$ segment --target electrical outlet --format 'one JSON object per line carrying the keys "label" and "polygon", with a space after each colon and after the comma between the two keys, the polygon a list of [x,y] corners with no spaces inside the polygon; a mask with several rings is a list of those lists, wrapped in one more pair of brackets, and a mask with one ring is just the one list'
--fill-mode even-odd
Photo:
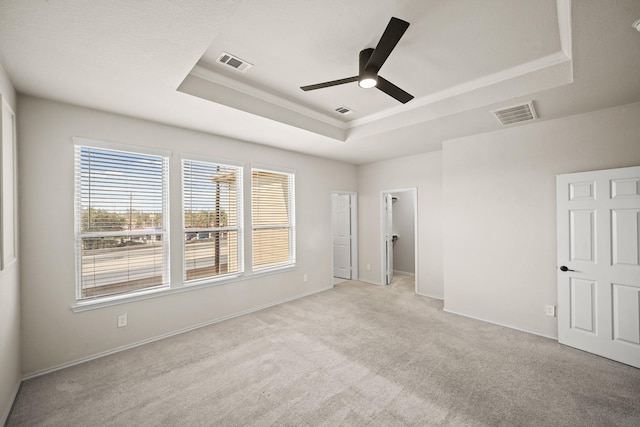
{"label": "electrical outlet", "polygon": [[553,305],[546,305],[545,308],[545,315],[553,317],[557,316],[556,315],[556,307]]}
{"label": "electrical outlet", "polygon": [[368,263],[366,267],[367,271],[370,271],[371,269],[371,265],[369,264]]}
{"label": "electrical outlet", "polygon": [[306,282],[307,282],[308,278],[307,274],[305,273],[303,276],[303,281]]}
{"label": "electrical outlet", "polygon": [[121,314],[117,316],[117,328],[126,327],[128,323],[128,317],[126,313],[125,314]]}

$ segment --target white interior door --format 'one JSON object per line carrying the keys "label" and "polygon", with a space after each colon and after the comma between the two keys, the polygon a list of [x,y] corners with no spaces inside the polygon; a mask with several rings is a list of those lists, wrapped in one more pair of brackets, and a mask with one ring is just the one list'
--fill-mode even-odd
{"label": "white interior door", "polygon": [[571,346],[640,368],[640,167],[625,168],[563,175],[557,176],[558,314],[558,328],[559,342]]}
{"label": "white interior door", "polygon": [[393,202],[391,193],[386,193],[384,198],[386,218],[385,225],[385,236],[386,258],[386,285],[391,284],[393,277]]}
{"label": "white interior door", "polygon": [[352,239],[351,226],[350,195],[346,194],[332,194],[332,233],[333,255],[333,276],[339,278],[352,279],[351,258],[351,243]]}

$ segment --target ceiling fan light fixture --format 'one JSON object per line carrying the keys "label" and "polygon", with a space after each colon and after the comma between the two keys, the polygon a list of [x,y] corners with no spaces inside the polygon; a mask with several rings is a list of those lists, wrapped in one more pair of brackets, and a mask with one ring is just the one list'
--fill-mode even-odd
{"label": "ceiling fan light fixture", "polygon": [[362,88],[372,88],[376,86],[378,81],[377,82],[377,77],[375,74],[368,72],[370,73],[364,73],[359,77],[358,81],[358,85]]}
{"label": "ceiling fan light fixture", "polygon": [[308,91],[346,84],[358,81],[359,87],[367,89],[375,87],[400,102],[404,104],[410,101],[414,97],[378,74],[383,65],[407,29],[410,24],[408,22],[392,16],[383,34],[375,48],[367,48],[360,51],[358,60],[359,66],[359,74],[355,76],[345,78],[311,85],[301,86],[300,89],[304,91]]}

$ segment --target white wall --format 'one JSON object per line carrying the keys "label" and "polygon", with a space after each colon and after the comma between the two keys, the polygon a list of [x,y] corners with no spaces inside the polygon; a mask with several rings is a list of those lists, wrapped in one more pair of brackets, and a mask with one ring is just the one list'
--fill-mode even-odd
{"label": "white wall", "polygon": [[[381,200],[381,191],[417,187],[418,233],[418,294],[439,298],[443,297],[442,252],[442,152],[432,152],[358,166],[359,234],[359,245],[360,255],[359,259],[360,279],[381,285],[381,224],[380,220]],[[369,263],[371,270],[366,268]]]}
{"label": "white wall", "polygon": [[[19,128],[22,225],[23,335],[23,371],[27,375],[144,340],[301,295],[332,287],[330,189],[356,190],[356,166],[342,163],[102,112],[30,97],[19,98]],[[296,169],[297,270],[261,277],[73,314],[70,308],[74,303],[73,176],[73,146],[71,138],[77,136],[141,146],[150,146],[172,151],[170,173],[174,178],[180,175],[180,152],[245,162],[251,162]],[[171,181],[171,242],[181,242],[180,185],[178,178]],[[124,312],[128,313],[128,327],[116,329],[116,315]],[[180,253],[176,249],[171,256],[173,264],[180,263]],[[301,280],[308,273],[308,283]]]}
{"label": "white wall", "polygon": [[444,178],[444,248],[445,310],[455,312],[557,338],[557,319],[544,315],[544,304],[556,304],[556,231],[555,178],[557,174],[640,165],[640,103],[473,136],[445,142],[443,152]]}
{"label": "white wall", "polygon": [[[20,349],[20,300],[19,269],[18,262],[13,262],[0,272],[0,425],[4,424],[20,382],[21,376]],[[9,78],[0,64],[0,93],[5,101],[17,115],[15,90]]]}
{"label": "white wall", "polygon": [[393,196],[398,197],[393,204],[393,233],[399,236],[393,247],[393,252],[394,262],[393,267],[395,271],[406,273],[414,273],[415,269],[415,247],[414,224],[414,207],[413,196],[411,192],[394,192]]}

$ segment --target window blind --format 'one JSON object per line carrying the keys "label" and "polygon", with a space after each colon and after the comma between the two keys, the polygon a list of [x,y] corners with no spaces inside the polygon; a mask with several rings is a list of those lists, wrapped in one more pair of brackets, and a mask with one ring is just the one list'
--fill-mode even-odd
{"label": "window blind", "polygon": [[167,231],[168,217],[167,200],[168,157],[85,146],[75,146],[75,205],[76,253],[78,274],[77,299],[95,298],[165,285],[168,281],[168,260]]}
{"label": "window blind", "polygon": [[242,271],[242,247],[241,243],[242,205],[242,167],[184,159],[182,163],[182,175],[185,276],[186,281],[237,273]]}
{"label": "window blind", "polygon": [[252,169],[252,266],[254,271],[276,267],[295,263],[295,225],[294,174],[260,169]]}

